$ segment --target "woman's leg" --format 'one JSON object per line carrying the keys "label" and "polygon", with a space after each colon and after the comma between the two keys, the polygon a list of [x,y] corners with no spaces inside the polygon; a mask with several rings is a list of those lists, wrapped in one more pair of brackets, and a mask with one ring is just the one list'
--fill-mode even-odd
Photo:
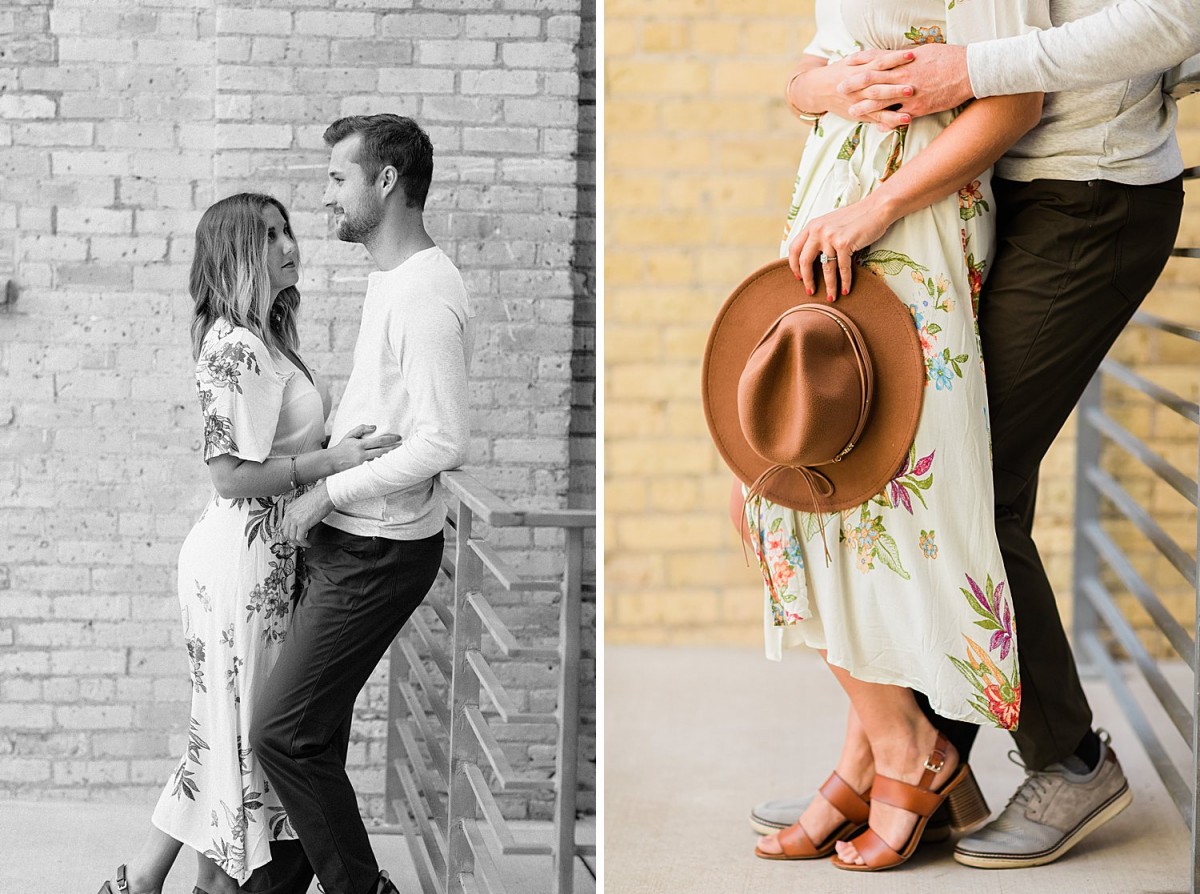
{"label": "woman's leg", "polygon": [[132,860],[126,863],[126,876],[130,894],[160,894],[164,882],[181,848],[181,843],[153,826],[142,847]]}
{"label": "woman's leg", "polygon": [[198,866],[196,886],[206,894],[236,894],[241,890],[237,882],[223,871],[214,861],[197,852]]}
{"label": "woman's leg", "polygon": [[[862,724],[852,704],[848,713],[846,734],[842,751],[835,771],[857,792],[867,791],[873,781],[875,772],[871,748]],[[801,826],[812,841],[818,844],[826,840],[831,833],[845,822],[845,817],[818,793],[799,818]],[[777,854],[782,852],[778,839],[778,832],[760,838],[758,846],[764,853]]]}
{"label": "woman's leg", "polygon": [[[937,740],[938,732],[919,708],[911,690],[897,686],[864,682],[853,677],[844,669],[829,665],[847,693],[863,727],[873,755],[876,773],[916,785],[920,781],[926,760]],[[872,799],[870,811],[870,827],[889,845],[898,850],[907,842],[918,820],[915,814]],[[936,790],[950,780],[959,764],[958,750],[949,744],[943,766],[935,775],[931,788]],[[836,846],[839,857],[845,862],[864,863],[853,844],[840,841]]]}

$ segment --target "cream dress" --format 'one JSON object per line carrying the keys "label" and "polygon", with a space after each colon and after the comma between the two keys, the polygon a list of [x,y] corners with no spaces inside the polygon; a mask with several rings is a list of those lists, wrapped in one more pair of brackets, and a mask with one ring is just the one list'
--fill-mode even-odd
{"label": "cream dress", "polygon": [[[800,644],[828,650],[828,660],[861,680],[905,686],[924,692],[941,716],[1014,728],[1020,704],[1016,627],[995,532],[986,391],[976,320],[977,303],[994,243],[994,210],[989,171],[957,192],[896,222],[880,240],[858,254],[861,265],[879,275],[908,307],[919,332],[927,375],[921,418],[908,459],[877,497],[853,509],[818,516],[752,500],[746,509],[765,586],[766,652],[778,660],[784,648]],[[865,46],[892,49],[931,42],[967,43],[1050,26],[1045,0],[817,0],[818,34],[805,53],[837,59]],[[916,119],[911,125],[888,133],[828,114],[807,130],[782,252],[807,221],[866,196],[942,132],[956,115],[951,112]],[[833,559],[826,565],[821,526]]]}
{"label": "cream dress", "polygon": [[[151,821],[156,827],[216,862],[224,872],[240,883],[270,859],[269,841],[297,837],[248,743],[249,728],[256,702],[286,638],[294,593],[302,584],[297,552],[277,532],[285,506],[298,491],[274,497],[229,499],[214,495],[184,542],[179,559],[178,586],[193,691],[187,748],[158,802]],[[247,330],[218,319],[205,338],[196,368],[196,381],[204,422],[204,460],[225,454],[256,462],[320,449],[329,400],[290,359],[271,355],[262,341]]]}

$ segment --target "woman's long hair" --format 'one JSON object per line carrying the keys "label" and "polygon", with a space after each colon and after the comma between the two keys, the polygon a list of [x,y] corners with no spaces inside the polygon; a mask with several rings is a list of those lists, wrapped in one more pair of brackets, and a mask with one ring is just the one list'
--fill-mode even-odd
{"label": "woman's long hair", "polygon": [[296,318],[301,296],[295,286],[284,288],[273,302],[267,265],[268,230],[261,213],[269,204],[277,208],[290,231],[291,227],[287,209],[276,199],[262,193],[240,193],[218,201],[205,211],[196,229],[194,254],[190,274],[189,291],[194,302],[194,312],[191,328],[193,357],[199,356],[203,339],[217,318],[225,318],[230,324],[248,329],[261,339],[274,354],[285,347],[295,352],[298,346]]}

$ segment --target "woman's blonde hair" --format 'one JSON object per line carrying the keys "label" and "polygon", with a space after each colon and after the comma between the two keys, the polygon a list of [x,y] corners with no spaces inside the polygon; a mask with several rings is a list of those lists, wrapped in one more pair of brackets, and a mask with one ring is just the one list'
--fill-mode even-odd
{"label": "woman's blonde hair", "polygon": [[261,339],[272,353],[285,348],[297,351],[296,316],[301,297],[295,286],[285,288],[273,301],[267,264],[268,231],[262,212],[269,205],[276,207],[290,231],[291,227],[287,210],[276,198],[264,194],[240,193],[218,201],[205,211],[196,229],[194,254],[190,273],[189,290],[194,303],[191,337],[194,358],[198,357],[205,336],[217,318],[223,318],[233,325],[248,329]]}

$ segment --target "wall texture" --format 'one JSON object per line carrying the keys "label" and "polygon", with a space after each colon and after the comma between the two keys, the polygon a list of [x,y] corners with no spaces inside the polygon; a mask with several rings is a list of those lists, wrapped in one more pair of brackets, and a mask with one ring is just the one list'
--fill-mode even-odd
{"label": "wall texture", "polygon": [[[751,269],[774,258],[805,133],[784,105],[783,88],[789,72],[813,33],[812,4],[767,0],[668,0],[650,5],[611,0],[606,5],[605,235],[606,245],[605,630],[609,642],[761,642],[762,596],[757,572],[746,564],[726,512],[730,474],[710,443],[699,400],[699,367],[707,332],[719,305]],[[1044,462],[1036,532],[1052,578],[1069,613],[1074,444],[1072,423]],[[1138,360],[1151,376],[1185,396],[1196,399],[1195,350],[1133,331],[1121,341],[1120,352]],[[1166,410],[1152,410],[1137,400],[1114,392],[1129,423],[1195,474],[1196,431]],[[1200,281],[1200,260],[1174,259],[1147,307],[1196,323],[1195,290]],[[1165,486],[1143,478],[1135,487],[1186,549],[1195,551],[1195,513]],[[1151,558],[1147,543],[1123,533],[1124,541],[1190,624],[1192,591],[1166,563]],[[1179,135],[1187,158],[1200,163],[1200,100],[1182,103]],[[1200,246],[1200,210],[1185,219],[1183,242]],[[1127,475],[1129,463],[1114,455],[1107,460]]]}
{"label": "wall texture", "polygon": [[[302,255],[302,354],[309,365],[332,382],[335,400],[347,376],[369,262],[363,249],[333,239],[320,201],[328,155],[320,134],[339,115],[390,111],[414,116],[428,129],[436,149],[435,181],[427,207],[428,228],[463,271],[481,320],[473,368],[473,437],[469,470],[508,499],[525,506],[591,505],[594,473],[594,96],[594,14],[581,0],[260,0],[163,0],[135,5],[116,0],[32,0],[0,12],[0,285],[13,281],[17,297],[0,312],[0,791],[24,796],[123,797],[156,793],[183,746],[189,688],[173,581],[177,549],[208,494],[191,372],[186,284],[195,222],[214,199],[243,189],[271,192],[290,208]],[[369,814],[381,812],[383,676],[363,694],[350,760]],[[551,567],[553,543],[518,532],[499,543],[534,567]],[[545,684],[516,667],[510,680],[518,690],[535,691]],[[518,758],[541,743],[520,743],[512,749]],[[528,805],[510,801],[505,808],[521,816]]]}

